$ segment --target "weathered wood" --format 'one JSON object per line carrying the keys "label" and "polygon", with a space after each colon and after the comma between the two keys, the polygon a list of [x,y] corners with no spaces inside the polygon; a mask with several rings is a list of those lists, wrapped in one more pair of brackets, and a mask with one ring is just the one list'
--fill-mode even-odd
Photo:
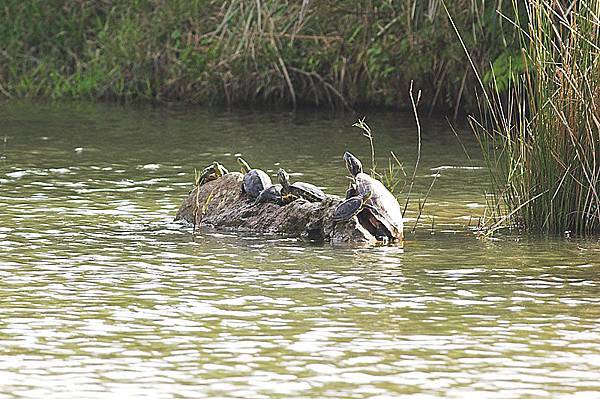
{"label": "weathered wood", "polygon": [[334,223],[332,217],[335,208],[343,199],[337,196],[329,195],[325,201],[312,203],[300,198],[284,206],[268,203],[253,206],[254,201],[240,191],[243,176],[239,173],[233,172],[192,190],[180,206],[175,219],[194,223],[198,226],[209,225],[220,228],[252,231],[262,233],[273,233],[317,241],[328,240],[338,243],[367,244],[376,243],[376,238],[369,231],[359,224],[356,217],[346,221]]}

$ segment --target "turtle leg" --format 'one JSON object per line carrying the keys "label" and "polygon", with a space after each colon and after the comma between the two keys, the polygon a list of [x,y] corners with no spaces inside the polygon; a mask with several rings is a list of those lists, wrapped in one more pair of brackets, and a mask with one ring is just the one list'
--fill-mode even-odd
{"label": "turtle leg", "polygon": [[375,217],[371,216],[369,217],[369,221],[375,228],[375,237],[380,241],[384,241],[389,238],[388,235],[387,229],[383,226],[381,222],[378,221]]}
{"label": "turtle leg", "polygon": [[282,205],[286,205],[294,201],[300,197],[290,193],[287,194],[281,196],[281,201]]}
{"label": "turtle leg", "polygon": [[276,200],[276,204],[280,206],[283,206],[289,203],[288,200],[288,195],[282,195]]}
{"label": "turtle leg", "polygon": [[211,173],[206,177],[204,181],[205,183],[207,182],[216,180],[218,177],[218,175],[214,172],[212,173]]}

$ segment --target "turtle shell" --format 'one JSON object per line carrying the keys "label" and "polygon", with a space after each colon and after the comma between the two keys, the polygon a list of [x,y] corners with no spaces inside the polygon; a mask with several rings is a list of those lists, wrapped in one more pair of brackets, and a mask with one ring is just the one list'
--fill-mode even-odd
{"label": "turtle shell", "polygon": [[253,169],[244,175],[242,186],[242,191],[248,194],[252,198],[257,198],[264,189],[272,185],[270,177],[263,171],[259,169]]}
{"label": "turtle shell", "polygon": [[322,201],[326,199],[326,194],[321,190],[313,184],[302,182],[296,182],[288,186],[290,193],[303,198],[311,202],[318,202]]}
{"label": "turtle shell", "polygon": [[360,212],[363,206],[364,202],[362,196],[356,196],[347,199],[338,204],[331,219],[334,221],[340,221],[347,220],[356,215]]}
{"label": "turtle shell", "polygon": [[282,185],[276,184],[267,187],[261,191],[256,200],[255,205],[266,202],[277,202],[277,203],[281,202],[281,193]]}
{"label": "turtle shell", "polygon": [[402,212],[399,203],[392,193],[379,181],[364,173],[358,173],[355,178],[356,191],[360,196],[370,191],[372,196],[365,202],[365,207],[370,210],[370,216],[372,216],[388,230],[391,239],[403,239],[403,227]]}

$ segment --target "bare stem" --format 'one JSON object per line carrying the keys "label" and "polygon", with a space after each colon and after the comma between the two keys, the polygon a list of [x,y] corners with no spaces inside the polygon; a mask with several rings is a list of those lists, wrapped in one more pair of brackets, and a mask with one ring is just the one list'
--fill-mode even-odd
{"label": "bare stem", "polygon": [[405,205],[402,214],[403,218],[407,209],[411,194],[415,180],[418,167],[420,162],[421,152],[421,127],[419,117],[418,118],[417,106],[421,96],[421,91],[419,90],[416,101],[413,94],[413,81],[411,80],[409,92],[413,111],[417,127],[418,140],[417,155],[415,166],[406,199]]}
{"label": "bare stem", "polygon": [[411,231],[411,233],[415,233],[417,225],[421,216],[426,203],[430,193],[432,189],[435,182],[439,176],[439,173],[436,173],[434,177],[433,181],[432,181],[423,201],[419,206],[419,210],[417,218]]}

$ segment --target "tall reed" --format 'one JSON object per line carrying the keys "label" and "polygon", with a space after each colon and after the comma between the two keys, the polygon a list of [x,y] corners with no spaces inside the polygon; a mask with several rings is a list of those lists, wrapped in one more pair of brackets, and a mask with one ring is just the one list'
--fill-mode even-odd
{"label": "tall reed", "polygon": [[519,63],[525,68],[511,83],[506,96],[499,95],[497,81],[492,80],[492,89],[483,93],[484,118],[480,120],[471,119],[471,124],[479,138],[491,171],[499,202],[496,209],[505,215],[489,226],[493,230],[509,220],[511,224],[533,232],[586,234],[600,233],[600,0],[585,0],[561,2],[546,0],[532,0],[522,4],[515,1],[514,7],[522,6],[514,22],[520,29],[520,40],[522,47]]}

